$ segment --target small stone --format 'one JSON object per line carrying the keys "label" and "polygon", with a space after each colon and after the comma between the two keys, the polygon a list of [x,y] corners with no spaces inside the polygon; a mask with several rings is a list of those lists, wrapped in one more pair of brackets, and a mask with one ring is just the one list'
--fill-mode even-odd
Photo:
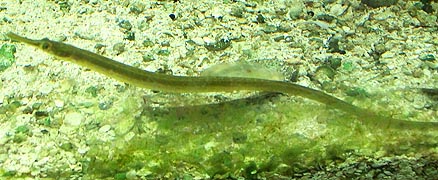
{"label": "small stone", "polygon": [[133,137],[134,139],[135,133],[134,132],[129,132],[123,137],[126,142],[129,142]]}
{"label": "small stone", "polygon": [[294,20],[295,19],[297,19],[304,11],[303,12],[304,6],[303,2],[298,0],[295,0],[291,3],[295,4],[289,9],[289,17]]}
{"label": "small stone", "polygon": [[125,47],[124,43],[116,43],[115,45],[114,43],[113,50],[114,51],[116,52],[116,54],[120,54],[124,52],[125,51]]}
{"label": "small stone", "polygon": [[155,59],[153,55],[149,54],[146,54],[142,56],[142,60],[145,62],[148,62],[156,60]]}
{"label": "small stone", "polygon": [[74,145],[72,143],[68,142],[66,143],[61,144],[60,149],[67,151],[69,151],[73,149],[74,147]]}
{"label": "small stone", "polygon": [[112,101],[107,101],[103,102],[100,102],[98,105],[99,109],[102,110],[107,110],[112,107]]}
{"label": "small stone", "polygon": [[331,81],[334,77],[336,74],[336,73],[331,67],[324,65],[322,65],[317,68],[314,75],[316,80],[322,83],[323,82],[327,81]]}
{"label": "small stone", "polygon": [[22,125],[17,127],[16,127],[15,131],[16,133],[20,133],[27,134],[29,131],[29,127],[26,125]]}
{"label": "small stone", "polygon": [[150,47],[154,46],[154,45],[153,41],[149,39],[145,39],[142,43],[143,46],[146,47]]}
{"label": "small stone", "polygon": [[395,56],[396,58],[396,54],[394,52],[388,51],[384,53],[381,55],[382,60],[383,59],[385,59],[392,60]]}
{"label": "small stone", "polygon": [[125,31],[125,35],[124,39],[132,41],[135,40],[135,32],[131,31],[127,31],[126,33]]}
{"label": "small stone", "polygon": [[64,106],[64,101],[60,100],[54,100],[54,103],[56,107],[61,108]]}
{"label": "small stone", "polygon": [[160,49],[157,53],[157,55],[164,56],[169,56],[171,54],[169,50],[167,49]]}
{"label": "small stone", "polygon": [[257,23],[265,23],[265,19],[263,15],[259,14],[258,14],[256,19],[257,21]]}
{"label": "small stone", "polygon": [[345,6],[344,8],[341,4],[335,4],[331,7],[330,12],[331,15],[339,16],[343,14],[345,10]]}
{"label": "small stone", "polygon": [[130,12],[139,15],[137,14],[141,14],[144,10],[145,8],[145,4],[144,4],[140,2],[136,2],[132,4],[131,4],[130,8]]}
{"label": "small stone", "polygon": [[36,110],[34,114],[36,118],[47,117],[49,114],[47,111],[41,110]]}
{"label": "small stone", "polygon": [[273,25],[266,25],[262,30],[263,32],[268,33],[273,33],[277,32],[278,29],[277,26]]}
{"label": "small stone", "polygon": [[135,170],[130,170],[132,171],[128,171],[126,174],[126,178],[129,180],[137,179],[137,177],[138,179],[137,174]]}
{"label": "small stone", "polygon": [[412,76],[416,78],[419,78],[423,77],[424,74],[422,70],[420,69],[414,69],[412,72]]}
{"label": "small stone", "polygon": [[386,171],[383,171],[384,174],[389,176],[393,174],[389,171],[385,170]]}
{"label": "small stone", "polygon": [[53,89],[53,87],[49,85],[45,85],[39,88],[39,92],[43,95],[46,95],[50,93]]}
{"label": "small stone", "polygon": [[224,15],[223,14],[223,10],[220,8],[216,7],[215,9],[214,7],[211,13],[211,15],[213,18],[221,20],[222,19]]}
{"label": "small stone", "polygon": [[108,132],[111,128],[111,126],[109,125],[106,125],[102,126],[99,130],[99,132],[104,133]]}
{"label": "small stone", "polygon": [[429,14],[423,11],[418,11],[416,17],[418,19],[422,26],[434,26],[437,20],[437,17],[434,15]]}
{"label": "small stone", "polygon": [[423,61],[434,61],[435,59],[434,55],[432,54],[426,54],[419,56],[419,59]]}
{"label": "small stone", "polygon": [[171,20],[174,20],[172,21],[176,20],[177,17],[176,16],[174,13],[170,13],[172,14],[169,14],[169,18],[171,18]]}
{"label": "small stone", "polygon": [[231,45],[231,41],[226,39],[220,39],[219,41],[212,43],[208,43],[205,45],[204,46],[207,50],[212,51],[220,51],[225,49]]}
{"label": "small stone", "polygon": [[83,115],[77,112],[70,112],[66,114],[64,118],[64,125],[75,126],[79,126],[84,119]]}
{"label": "small stone", "polygon": [[236,17],[241,18],[243,17],[243,13],[244,9],[241,7],[235,7],[231,9],[230,15]]}
{"label": "small stone", "polygon": [[89,151],[90,148],[86,146],[84,147],[79,147],[77,151],[79,152],[77,153],[84,154]]}
{"label": "small stone", "polygon": [[390,6],[396,4],[398,0],[361,0],[361,3],[365,4],[370,7],[375,8],[386,6]]}
{"label": "small stone", "polygon": [[119,22],[118,25],[120,27],[127,30],[131,30],[132,28],[132,24],[127,20],[123,20]]}

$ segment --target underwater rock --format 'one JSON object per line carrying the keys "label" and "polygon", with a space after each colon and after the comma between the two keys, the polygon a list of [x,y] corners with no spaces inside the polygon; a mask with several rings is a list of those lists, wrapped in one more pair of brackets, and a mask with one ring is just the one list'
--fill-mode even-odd
{"label": "underwater rock", "polygon": [[214,42],[205,44],[204,47],[209,51],[220,51],[225,49],[231,45],[231,41],[227,39],[221,39],[218,41]]}
{"label": "underwater rock", "polygon": [[399,1],[397,0],[361,0],[361,3],[365,4],[370,7],[375,8],[386,6],[390,6],[395,4]]}
{"label": "underwater rock", "polygon": [[84,122],[84,116],[81,114],[77,112],[70,112],[66,114],[64,118],[63,125],[69,126],[73,126],[76,127],[80,125],[83,120]]}

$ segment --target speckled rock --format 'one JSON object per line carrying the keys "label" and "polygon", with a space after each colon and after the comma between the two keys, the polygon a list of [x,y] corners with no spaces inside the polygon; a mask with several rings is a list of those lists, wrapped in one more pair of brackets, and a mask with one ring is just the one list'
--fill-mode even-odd
{"label": "speckled rock", "polygon": [[362,3],[365,4],[370,7],[374,8],[386,6],[390,6],[395,4],[399,1],[397,0],[361,0]]}

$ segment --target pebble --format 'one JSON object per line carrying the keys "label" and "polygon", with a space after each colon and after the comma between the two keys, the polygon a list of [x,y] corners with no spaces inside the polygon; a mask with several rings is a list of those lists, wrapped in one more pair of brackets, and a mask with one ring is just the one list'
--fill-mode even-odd
{"label": "pebble", "polygon": [[90,148],[87,146],[83,146],[85,147],[79,147],[77,151],[79,152],[77,153],[84,154],[89,151]]}
{"label": "pebble", "polygon": [[330,14],[333,15],[338,16],[342,15],[343,12],[344,14],[345,8],[340,4],[336,4],[332,6],[330,10]]}
{"label": "pebble", "polygon": [[125,50],[125,46],[124,44],[120,42],[121,43],[117,43],[113,45],[113,51],[117,52],[116,53],[116,54],[120,54],[124,52]]}
{"label": "pebble", "polygon": [[390,6],[396,4],[398,0],[362,0],[361,3],[365,4],[370,7],[374,8],[386,6]]}
{"label": "pebble", "polygon": [[304,5],[302,1],[299,0],[295,0],[291,3],[295,4],[289,8],[289,17],[292,19],[296,19],[303,13]]}
{"label": "pebble", "polygon": [[435,60],[435,56],[432,54],[422,54],[424,55],[420,55],[419,58],[420,60],[425,61],[434,61]]}
{"label": "pebble", "polygon": [[126,174],[126,179],[131,180],[132,179],[133,180],[138,178],[137,175],[137,174],[135,170],[130,170],[132,171],[128,171]]}
{"label": "pebble", "polygon": [[38,89],[39,91],[42,95],[46,95],[50,93],[53,89],[53,87],[49,85],[45,85],[43,86]]}
{"label": "pebble", "polygon": [[77,112],[70,112],[66,114],[64,118],[64,125],[73,126],[79,126],[84,119],[84,116],[81,114]]}
{"label": "pebble", "polygon": [[106,125],[102,126],[99,130],[99,132],[104,133],[108,132],[111,128],[111,126],[109,125]]}
{"label": "pebble", "polygon": [[56,107],[61,108],[64,106],[64,101],[60,100],[54,100],[54,103]]}
{"label": "pebble", "polygon": [[129,132],[124,136],[124,140],[127,142],[131,140],[135,135],[135,133],[133,132]]}

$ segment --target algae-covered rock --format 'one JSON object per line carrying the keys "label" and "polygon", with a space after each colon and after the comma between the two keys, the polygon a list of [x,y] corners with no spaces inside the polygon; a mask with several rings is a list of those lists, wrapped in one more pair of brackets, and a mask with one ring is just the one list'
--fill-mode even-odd
{"label": "algae-covered rock", "polygon": [[231,41],[226,39],[220,39],[219,41],[205,44],[204,46],[207,50],[212,51],[220,51],[225,49],[231,45]]}
{"label": "algae-covered rock", "polygon": [[361,0],[362,3],[365,4],[370,7],[374,8],[386,6],[390,6],[395,4],[399,1],[397,0]]}
{"label": "algae-covered rock", "polygon": [[16,48],[14,45],[8,44],[4,44],[0,49],[0,72],[5,70],[11,66],[15,61],[14,53],[16,52]]}

